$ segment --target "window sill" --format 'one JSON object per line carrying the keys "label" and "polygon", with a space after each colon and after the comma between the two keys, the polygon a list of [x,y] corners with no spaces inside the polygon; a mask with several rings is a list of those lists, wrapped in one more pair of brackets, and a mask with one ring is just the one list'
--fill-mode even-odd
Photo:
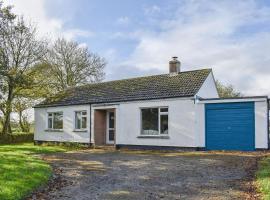
{"label": "window sill", "polygon": [[45,132],[63,132],[63,130],[61,129],[46,129]]}
{"label": "window sill", "polygon": [[166,135],[139,135],[141,136],[137,136],[137,138],[150,138],[153,139],[151,138],[160,139],[170,139],[170,137]]}
{"label": "window sill", "polygon": [[83,129],[74,129],[73,132],[87,132],[87,130]]}

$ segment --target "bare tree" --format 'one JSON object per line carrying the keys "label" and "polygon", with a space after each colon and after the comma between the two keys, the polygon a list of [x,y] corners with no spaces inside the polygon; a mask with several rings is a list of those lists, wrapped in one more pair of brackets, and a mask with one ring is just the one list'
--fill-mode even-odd
{"label": "bare tree", "polygon": [[21,90],[31,86],[31,81],[30,81],[28,72],[34,65],[40,61],[45,52],[44,43],[36,39],[36,29],[30,24],[26,24],[22,17],[19,18],[11,12],[11,7],[5,7],[3,8],[0,3],[0,73],[0,104],[1,110],[4,114],[3,121],[3,128],[2,133],[5,134],[11,131],[10,126],[10,115],[12,111],[12,104],[15,97],[19,94]]}
{"label": "bare tree", "polygon": [[82,47],[77,43],[72,41],[68,41],[64,39],[58,39],[50,49],[46,60],[47,68],[46,72],[48,75],[49,83],[54,86],[57,92],[62,91],[70,87],[81,85],[88,83],[101,81],[104,77],[104,68],[106,64],[105,59],[89,51],[87,47]]}

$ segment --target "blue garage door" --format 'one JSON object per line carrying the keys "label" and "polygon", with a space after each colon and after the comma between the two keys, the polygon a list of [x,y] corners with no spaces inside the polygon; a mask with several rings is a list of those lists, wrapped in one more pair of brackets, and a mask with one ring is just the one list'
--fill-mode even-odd
{"label": "blue garage door", "polygon": [[206,150],[232,150],[251,151],[255,149],[255,133],[254,106],[254,102],[243,102],[241,103],[229,103],[207,104],[205,105],[206,115]]}

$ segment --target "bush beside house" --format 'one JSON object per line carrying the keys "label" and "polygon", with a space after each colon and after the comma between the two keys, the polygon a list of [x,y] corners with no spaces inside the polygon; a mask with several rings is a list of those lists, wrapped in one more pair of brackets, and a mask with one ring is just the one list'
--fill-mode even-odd
{"label": "bush beside house", "polygon": [[0,144],[7,144],[18,143],[22,143],[33,142],[34,138],[34,134],[32,133],[24,133],[20,132],[18,133],[6,134],[1,136],[0,139]]}

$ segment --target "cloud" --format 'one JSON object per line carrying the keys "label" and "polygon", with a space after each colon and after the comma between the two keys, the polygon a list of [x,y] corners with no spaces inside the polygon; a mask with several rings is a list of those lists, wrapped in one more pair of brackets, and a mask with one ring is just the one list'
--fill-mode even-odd
{"label": "cloud", "polygon": [[225,83],[230,83],[243,92],[248,95],[255,95],[270,94],[270,66],[270,59],[269,55],[270,49],[270,32],[263,29],[266,23],[269,27],[270,19],[270,8],[257,5],[255,1],[183,1],[178,7],[172,19],[165,19],[160,21],[160,31],[145,32],[138,35],[139,42],[134,51],[124,63],[126,65],[136,66],[141,70],[160,70],[164,72],[168,72],[168,60],[173,56],[179,56],[182,63],[182,70],[190,70],[203,67],[212,67],[214,71],[216,78]]}
{"label": "cloud", "polygon": [[117,24],[124,25],[126,25],[130,23],[130,19],[126,16],[124,16],[117,19]]}
{"label": "cloud", "polygon": [[92,37],[95,35],[93,32],[89,31],[87,31],[79,29],[69,29],[71,30],[64,31],[63,34],[64,37],[70,40],[73,39],[77,38],[78,37],[83,37],[87,38]]}
{"label": "cloud", "polygon": [[[270,59],[269,55],[270,49],[270,8],[254,0],[223,0],[217,1],[205,0],[197,1],[183,0],[181,1],[173,1],[170,5],[163,7],[158,4],[143,8],[142,18],[138,17],[134,19],[126,16],[122,16],[115,21],[119,25],[129,25],[131,22],[135,24],[132,31],[119,29],[113,34],[107,34],[110,40],[115,39],[122,39],[127,45],[129,41],[138,42],[137,46],[129,56],[120,57],[122,51],[127,51],[124,48],[120,50],[115,47],[105,47],[109,50],[104,54],[118,66],[125,66],[122,74],[127,76],[130,74],[138,75],[147,74],[150,72],[168,72],[168,60],[173,56],[178,56],[182,63],[182,70],[190,70],[205,67],[212,67],[216,78],[223,82],[232,84],[247,95],[255,95],[270,94],[270,66]],[[37,24],[40,35],[48,35],[52,38],[63,36],[69,39],[75,39],[79,37],[87,38],[99,35],[90,31],[82,30],[76,27],[65,30],[66,18],[61,18],[49,16],[45,8],[45,0],[6,0],[5,4],[11,4],[15,5],[14,10],[16,13],[23,14]],[[114,74],[120,74],[115,67],[111,64],[107,67],[112,67]],[[104,35],[99,38],[105,40]],[[128,66],[132,66],[129,71]],[[136,24],[139,20],[141,23]]]}
{"label": "cloud", "polygon": [[37,26],[38,34],[41,37],[46,36],[50,38],[51,39],[55,39],[58,37],[64,37],[68,39],[74,39],[78,37],[91,37],[95,34],[92,32],[79,29],[66,29],[64,28],[65,20],[59,18],[48,16],[46,11],[45,0],[6,0],[4,5],[13,5],[13,12],[19,15],[24,15],[25,19],[33,23]]}
{"label": "cloud", "polygon": [[44,0],[37,0],[39,1],[33,0],[23,0],[25,1],[17,0],[7,0],[6,2],[5,0],[5,5],[14,5],[13,11],[17,14],[22,15],[27,19],[25,20],[29,20],[37,26],[40,36],[43,36],[49,34],[53,36],[56,36],[60,34],[62,30],[63,25],[63,21],[61,19],[48,17],[46,14],[45,5],[44,6],[45,2]]}
{"label": "cloud", "polygon": [[160,7],[156,5],[151,5],[153,6],[145,7],[144,9],[144,13],[147,15],[151,15],[159,13],[161,11]]}
{"label": "cloud", "polygon": [[133,40],[138,38],[138,37],[141,33],[141,31],[135,31],[131,32],[123,31],[116,31],[118,32],[111,33],[109,37],[107,38],[114,39],[126,39]]}

